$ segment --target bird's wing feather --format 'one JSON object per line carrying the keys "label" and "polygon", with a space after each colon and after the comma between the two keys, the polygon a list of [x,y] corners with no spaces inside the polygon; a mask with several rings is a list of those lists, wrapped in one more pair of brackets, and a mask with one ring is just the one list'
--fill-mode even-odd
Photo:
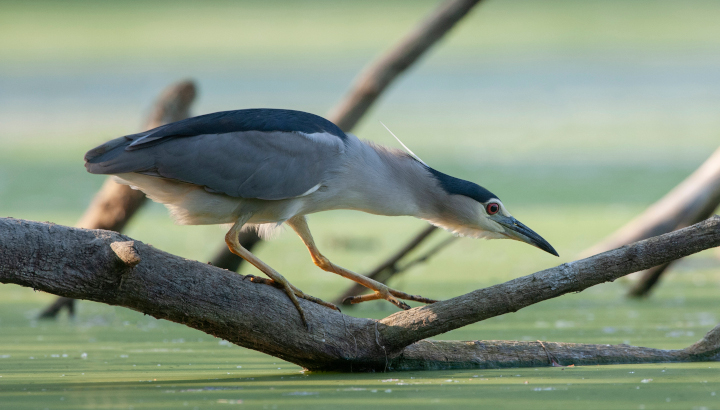
{"label": "bird's wing feather", "polygon": [[222,134],[230,132],[253,131],[271,131],[298,132],[306,134],[323,133],[333,135],[343,140],[347,138],[343,131],[333,123],[317,115],[299,111],[278,109],[246,109],[220,112],[203,115],[164,125],[148,131],[127,136],[132,142],[127,149],[132,150],[168,137],[184,137],[208,134]]}
{"label": "bird's wing feather", "polygon": [[[179,122],[148,132],[115,139],[86,153],[86,167],[91,173],[112,174],[135,172],[177,180],[203,186],[212,192],[218,192],[235,197],[275,200],[299,196],[323,181],[325,176],[341,164],[339,155],[343,152],[345,135],[339,129],[327,131],[321,127],[332,128],[323,123],[317,124],[291,111],[297,121],[294,125],[276,119],[277,125],[266,117],[260,117],[261,121],[253,126],[239,124],[237,111],[229,113],[235,113],[234,126],[214,124],[227,113],[211,114],[213,121],[208,118],[187,122],[183,125]],[[329,121],[316,117],[333,126]],[[197,132],[201,134],[188,135]]]}

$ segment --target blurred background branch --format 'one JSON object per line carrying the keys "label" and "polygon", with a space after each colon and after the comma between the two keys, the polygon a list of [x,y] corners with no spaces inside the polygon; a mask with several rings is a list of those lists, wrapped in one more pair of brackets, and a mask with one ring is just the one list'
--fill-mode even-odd
{"label": "blurred background branch", "polygon": [[[582,256],[588,256],[596,254],[654,236],[683,228],[709,218],[720,204],[720,149],[717,149],[699,168],[663,197],[638,216],[594,246],[582,252]],[[629,290],[628,295],[632,297],[640,297],[647,296],[673,262],[654,267],[641,273],[638,279]]]}
{"label": "blurred background branch", "polygon": [[[139,190],[135,190],[126,185],[116,183],[111,176],[105,182],[75,226],[79,228],[112,230],[121,233],[127,223],[144,204],[147,200],[146,196]],[[188,80],[184,80],[171,85],[163,90],[155,102],[146,120],[145,130],[152,129],[164,124],[181,120],[190,116],[190,108],[196,97],[197,91],[194,82]],[[67,297],[59,297],[39,314],[40,319],[54,319],[65,308],[70,316],[74,316],[75,308],[75,300]]]}

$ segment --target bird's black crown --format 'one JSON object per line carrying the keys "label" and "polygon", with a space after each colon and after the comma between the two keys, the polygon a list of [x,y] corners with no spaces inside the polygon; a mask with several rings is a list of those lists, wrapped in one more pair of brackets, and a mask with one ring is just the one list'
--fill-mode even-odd
{"label": "bird's black crown", "polygon": [[484,203],[494,198],[499,199],[496,195],[481,186],[472,182],[457,178],[451,176],[438,171],[432,168],[428,167],[428,170],[436,179],[445,192],[452,195],[462,195],[473,199],[481,203]]}

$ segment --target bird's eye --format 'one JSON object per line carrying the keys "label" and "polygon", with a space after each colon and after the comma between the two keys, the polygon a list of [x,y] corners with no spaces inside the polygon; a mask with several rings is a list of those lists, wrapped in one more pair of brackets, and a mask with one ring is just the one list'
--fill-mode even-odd
{"label": "bird's eye", "polygon": [[498,204],[493,202],[488,204],[487,203],[486,210],[489,215],[493,215],[497,213],[498,212],[500,208]]}

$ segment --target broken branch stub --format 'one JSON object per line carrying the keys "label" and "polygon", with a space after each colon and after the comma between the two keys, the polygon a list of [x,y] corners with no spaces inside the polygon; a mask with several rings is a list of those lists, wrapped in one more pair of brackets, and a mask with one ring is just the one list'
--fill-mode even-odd
{"label": "broken branch stub", "polygon": [[141,262],[141,258],[138,253],[135,245],[134,241],[123,241],[119,242],[114,242],[109,245],[113,251],[123,263],[129,267],[134,267]]}

